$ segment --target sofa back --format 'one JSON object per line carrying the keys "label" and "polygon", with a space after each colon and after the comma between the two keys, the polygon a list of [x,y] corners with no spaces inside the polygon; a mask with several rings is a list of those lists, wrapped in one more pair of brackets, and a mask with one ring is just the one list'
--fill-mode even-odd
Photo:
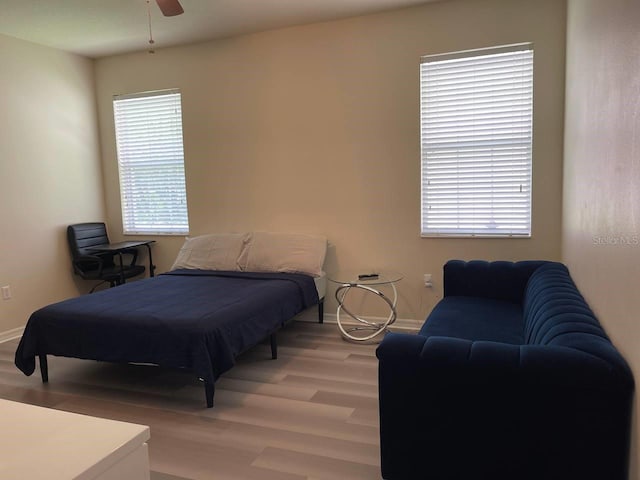
{"label": "sofa back", "polygon": [[466,262],[461,260],[449,260],[444,267],[444,296],[461,296],[482,297],[522,304],[525,288],[530,277],[538,268],[549,262],[541,261],[522,261],[518,262],[500,261],[491,262],[480,260],[475,260]]}

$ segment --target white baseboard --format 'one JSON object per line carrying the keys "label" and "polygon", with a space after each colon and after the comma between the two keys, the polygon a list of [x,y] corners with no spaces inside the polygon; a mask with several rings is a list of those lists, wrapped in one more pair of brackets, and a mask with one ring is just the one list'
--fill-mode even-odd
{"label": "white baseboard", "polygon": [[[408,319],[398,318],[389,328],[390,331],[413,333],[417,332],[421,327],[425,320]],[[317,309],[311,308],[299,314],[295,319],[296,321],[311,322],[318,323],[318,314]],[[337,317],[335,313],[328,313],[324,312],[324,323],[337,324]],[[386,321],[386,318],[378,317],[371,317],[367,316],[366,319],[373,322],[380,323]],[[353,319],[348,321],[343,321],[343,325],[358,325]],[[342,315],[340,319],[344,320]]]}
{"label": "white baseboard", "polygon": [[24,327],[18,327],[4,332],[0,332],[0,343],[2,343],[21,337],[24,331]]}

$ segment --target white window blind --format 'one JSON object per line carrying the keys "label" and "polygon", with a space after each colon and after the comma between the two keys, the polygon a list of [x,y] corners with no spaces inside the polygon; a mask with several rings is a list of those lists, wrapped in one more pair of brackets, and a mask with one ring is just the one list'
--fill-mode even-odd
{"label": "white window blind", "polygon": [[422,236],[531,236],[532,117],[533,103],[533,50],[530,43],[510,46],[422,57],[421,62],[421,76],[422,227]]}
{"label": "white window blind", "polygon": [[174,90],[115,96],[113,100],[124,234],[187,234],[189,230],[185,180],[181,102],[181,93]]}

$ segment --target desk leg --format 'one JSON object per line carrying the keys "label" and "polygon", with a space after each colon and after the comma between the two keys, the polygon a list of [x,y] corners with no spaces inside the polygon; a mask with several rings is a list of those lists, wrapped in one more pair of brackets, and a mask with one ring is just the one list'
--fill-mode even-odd
{"label": "desk leg", "polygon": [[150,244],[146,244],[147,250],[148,248],[149,266],[149,276],[154,278],[154,274],[155,266],[153,263],[152,257],[151,246]]}
{"label": "desk leg", "polygon": [[123,263],[122,253],[119,249],[118,253],[120,265],[120,284],[124,284],[125,282],[124,268]]}

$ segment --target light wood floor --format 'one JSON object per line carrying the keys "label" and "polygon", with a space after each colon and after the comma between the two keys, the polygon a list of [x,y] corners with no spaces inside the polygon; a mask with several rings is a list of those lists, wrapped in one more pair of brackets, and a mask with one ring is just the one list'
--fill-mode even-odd
{"label": "light wood floor", "polygon": [[105,364],[94,361],[49,357],[49,385],[42,385],[38,371],[30,377],[24,376],[13,364],[18,339],[0,345],[0,398],[106,418],[148,425],[152,428],[149,449],[153,480],[199,479],[320,480],[380,479],[379,449],[376,345],[356,345],[342,341],[335,325],[293,322],[278,334],[279,358],[271,361],[269,345],[260,345],[240,357],[237,365],[216,382],[215,407],[206,409],[203,387],[190,373],[147,366]]}

